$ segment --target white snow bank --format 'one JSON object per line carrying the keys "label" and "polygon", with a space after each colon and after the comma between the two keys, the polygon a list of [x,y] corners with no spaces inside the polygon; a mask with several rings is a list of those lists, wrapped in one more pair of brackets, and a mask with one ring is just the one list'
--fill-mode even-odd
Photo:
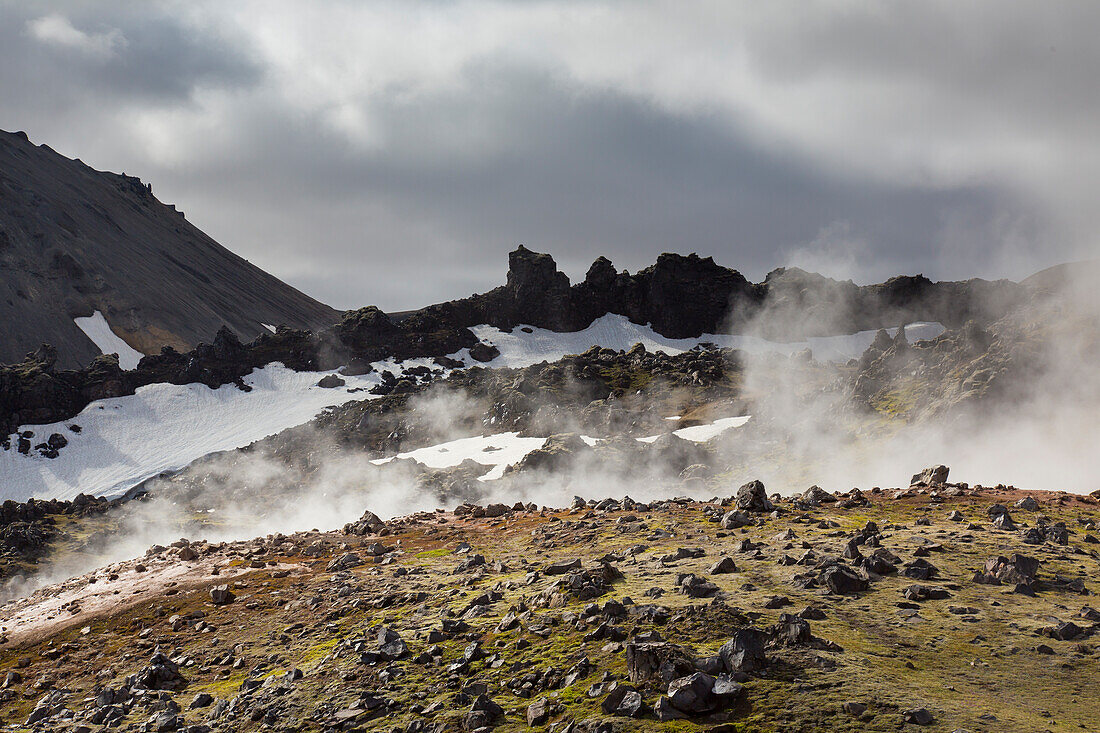
{"label": "white snow bank", "polygon": [[[739,416],[718,419],[711,423],[687,427],[673,431],[674,435],[683,439],[695,442],[704,442],[731,428],[739,427],[747,423],[751,416]],[[638,441],[649,443],[656,441],[660,436],[639,437]]]}
{"label": "white snow bank", "polygon": [[[0,452],[0,499],[69,498],[81,492],[115,497],[150,476],[180,468],[210,453],[238,448],[285,429],[307,422],[325,407],[369,396],[364,392],[349,392],[352,387],[368,388],[380,382],[378,373],[348,378],[345,388],[327,390],[314,386],[325,373],[296,373],[274,363],[244,378],[254,389],[246,394],[229,384],[214,391],[197,384],[182,386],[159,384],[141,388],[135,395],[94,402],[74,418],[50,425],[23,425],[19,430],[33,430],[35,443],[57,432],[70,441],[52,461],[33,452],[23,456],[13,448]],[[874,331],[785,344],[744,336],[705,335],[692,339],[668,339],[619,315],[606,315],[581,332],[560,333],[534,328],[527,334],[521,326],[508,333],[483,325],[471,329],[482,339],[496,344],[502,354],[487,365],[491,367],[520,367],[585,351],[594,345],[625,351],[640,341],[650,350],[677,354],[705,342],[749,351],[791,353],[810,347],[817,359],[844,360],[860,355],[874,338]],[[504,434],[416,451],[410,457],[432,466],[458,465],[466,456],[493,469],[485,478],[497,478],[504,468],[541,445],[542,438],[520,438]],[[141,356],[113,333],[100,311],[75,321],[105,353],[119,353],[122,367],[133,368]],[[707,426],[696,426],[675,431],[681,438],[702,441],[748,418],[725,418]],[[934,337],[944,330],[939,324],[918,323],[906,327],[910,340]],[[433,366],[430,359],[414,359],[398,364],[390,360],[373,365],[397,373],[414,366]],[[452,356],[472,365],[467,349]],[[76,423],[83,429],[78,435],[67,426]]]}
{"label": "white snow bank", "polygon": [[118,355],[120,367],[125,370],[134,370],[144,354],[134,349],[115,333],[111,329],[101,312],[97,310],[92,316],[86,317],[74,318],[74,322],[95,344],[103,354],[110,354],[114,353]]}
{"label": "white snow bank", "polygon": [[[344,377],[348,386],[331,390],[315,386],[327,372],[297,372],[274,363],[243,378],[253,391],[245,392],[230,384],[214,390],[200,384],[183,385],[157,384],[140,387],[134,395],[95,401],[74,418],[48,425],[21,426],[34,431],[36,442],[56,432],[70,440],[55,459],[44,458],[33,451],[25,456],[13,448],[0,452],[0,498],[22,500],[31,497],[69,499],[79,493],[116,496],[145,479],[162,472],[180,469],[202,456],[242,446],[312,419],[322,408],[363,397],[363,393],[349,393],[349,388],[374,386],[377,376]],[[67,427],[72,424],[81,426],[79,435]]]}
{"label": "white snow bank", "polygon": [[[482,482],[502,478],[505,467],[516,463],[533,451],[541,447],[547,438],[541,437],[521,437],[516,431],[496,434],[458,439],[371,461],[378,466],[396,459],[411,459],[429,468],[447,468],[457,466],[467,459],[491,468],[491,471],[480,477]],[[742,426],[749,421],[750,415],[717,419],[712,423],[679,429],[672,432],[679,437],[696,442],[704,442],[729,429]],[[590,446],[598,444],[600,439],[582,434],[581,439]],[[652,443],[661,436],[649,436],[635,439],[640,442]]]}
{"label": "white snow bank", "polygon": [[[495,345],[502,353],[484,366],[520,368],[543,361],[555,361],[569,354],[581,353],[594,346],[626,351],[637,343],[642,343],[647,350],[674,354],[687,351],[702,343],[712,343],[718,346],[739,349],[754,353],[770,353],[793,354],[809,347],[817,360],[840,362],[860,356],[873,341],[876,331],[870,330],[847,335],[809,338],[798,342],[775,342],[752,336],[704,334],[696,338],[674,339],[662,336],[649,327],[632,323],[627,317],[615,314],[608,314],[597,319],[583,331],[561,333],[522,325],[509,333],[485,324],[470,328],[479,339]],[[906,334],[910,341],[933,338],[945,330],[941,324],[920,322],[906,325]],[[470,364],[475,364],[465,349],[452,356]],[[892,337],[896,329],[887,329]]]}
{"label": "white snow bank", "polygon": [[[485,436],[478,436],[459,439],[399,454],[395,457],[401,459],[412,459],[430,468],[443,468],[456,466],[468,459],[487,466],[509,465],[518,461],[532,451],[540,447],[546,440],[542,437],[520,437],[516,431]],[[376,464],[384,464],[394,459],[392,457],[371,461]]]}

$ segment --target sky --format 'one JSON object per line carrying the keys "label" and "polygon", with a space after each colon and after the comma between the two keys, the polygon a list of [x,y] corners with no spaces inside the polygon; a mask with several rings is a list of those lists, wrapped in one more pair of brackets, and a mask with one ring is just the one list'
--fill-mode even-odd
{"label": "sky", "polygon": [[19,131],[95,168],[138,175],[221,244],[337,309],[372,304],[396,311],[484,291],[503,282],[509,251],[519,244],[550,253],[575,281],[599,254],[634,272],[666,251],[707,255],[757,281],[776,266],[792,265],[863,283],[916,272],[937,279],[1021,277],[1048,265],[1100,255],[1094,190],[1100,172],[1099,3],[927,0],[917,3],[696,0],[357,1],[203,0],[120,2],[0,0],[0,129]]}

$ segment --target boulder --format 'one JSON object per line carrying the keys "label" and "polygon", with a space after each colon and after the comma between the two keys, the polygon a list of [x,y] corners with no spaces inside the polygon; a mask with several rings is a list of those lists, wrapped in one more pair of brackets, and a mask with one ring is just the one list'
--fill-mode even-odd
{"label": "boulder", "polygon": [[133,689],[152,690],[165,690],[172,691],[180,689],[187,685],[187,679],[180,674],[178,665],[166,655],[157,650],[150,660],[149,665],[127,679],[127,685]]}
{"label": "boulder", "polygon": [[1039,509],[1039,505],[1036,499],[1030,495],[1021,499],[1014,504],[1015,507],[1028,512],[1034,512]]}
{"label": "boulder", "polygon": [[751,525],[755,522],[744,512],[739,510],[731,510],[722,516],[720,521],[721,525],[724,529],[735,529]]}
{"label": "boulder", "polygon": [[769,633],[776,644],[787,646],[803,646],[809,644],[813,639],[810,625],[807,620],[799,616],[788,614],[781,614],[778,623],[769,629]]}
{"label": "boulder", "polygon": [[676,678],[684,676],[694,671],[693,658],[679,646],[664,642],[652,642],[648,643],[628,643],[625,650],[628,679],[634,683],[644,683],[657,680],[667,684]]}
{"label": "boulder", "polygon": [[945,484],[947,480],[949,472],[949,467],[942,465],[935,465],[913,475],[910,486],[941,486]]}
{"label": "boulder", "polygon": [[711,712],[728,707],[743,691],[743,687],[724,675],[717,677],[701,672],[696,672],[690,675],[675,679],[670,683],[667,692],[668,703],[674,708],[689,715],[697,715]]}
{"label": "boulder", "polygon": [[503,708],[485,694],[480,694],[471,705],[471,710],[463,716],[462,725],[464,729],[472,731],[492,727],[504,714]]}
{"label": "boulder", "polygon": [[1000,556],[988,559],[982,571],[975,576],[975,582],[990,584],[1020,584],[1029,585],[1036,580],[1039,566],[1039,560],[1017,553],[1015,553],[1008,557]]}
{"label": "boulder", "polygon": [[343,530],[344,534],[359,535],[363,535],[376,534],[385,527],[384,522],[375,514],[367,509],[357,521],[350,523],[344,525]]}
{"label": "boulder", "polygon": [[334,572],[339,571],[355,567],[363,563],[357,554],[348,552],[341,555],[331,561],[327,567],[327,571]]}
{"label": "boulder", "polygon": [[470,347],[469,352],[471,358],[476,361],[484,363],[491,361],[501,354],[496,346],[483,342],[479,342]]}
{"label": "boulder", "polygon": [[399,634],[395,631],[386,627],[381,627],[378,631],[377,638],[379,658],[383,661],[392,661],[401,659],[408,655],[408,647]]}
{"label": "boulder", "polygon": [[711,575],[718,574],[725,574],[738,572],[738,567],[732,558],[724,557],[710,567],[709,572]]}
{"label": "boulder", "polygon": [[211,601],[216,605],[226,605],[232,603],[235,599],[235,594],[229,589],[228,585],[221,585],[211,588],[210,593]]}
{"label": "boulder", "polygon": [[548,722],[550,715],[550,703],[548,697],[541,697],[527,707],[526,716],[527,722],[529,727],[540,726]]}
{"label": "boulder", "polygon": [[737,629],[732,636],[719,650],[719,655],[727,672],[731,674],[738,673],[750,674],[762,670],[766,665],[766,659],[764,651],[767,640],[767,635],[759,629],[750,626]]}
{"label": "boulder", "polygon": [[658,700],[653,709],[654,715],[658,721],[664,722],[674,720],[684,719],[688,717],[686,714],[671,705],[669,698],[662,696]]}
{"label": "boulder", "polygon": [[719,589],[717,585],[695,574],[685,574],[679,581],[679,587],[682,593],[693,598],[700,598],[709,597],[715,595]]}
{"label": "boulder", "polygon": [[741,486],[736,493],[735,500],[736,506],[741,510],[757,513],[765,513],[773,511],[775,507],[768,498],[764,485],[761,481],[755,480]]}
{"label": "boulder", "polygon": [[582,562],[580,558],[568,560],[559,560],[549,565],[544,569],[543,573],[548,576],[553,576],[566,574],[574,570],[578,570],[582,569]]}
{"label": "boulder", "polygon": [[1046,630],[1045,633],[1051,638],[1062,641],[1068,641],[1076,638],[1084,633],[1083,629],[1071,621],[1067,622],[1062,622]]}
{"label": "boulder", "polygon": [[922,726],[930,725],[936,721],[931,712],[923,708],[914,708],[903,711],[902,715],[902,719],[904,723]]}
{"label": "boulder", "polygon": [[835,503],[837,500],[835,496],[816,485],[812,485],[798,497],[799,502],[812,506],[819,506],[824,503]]}
{"label": "boulder", "polygon": [[869,585],[867,580],[846,566],[842,565],[834,565],[827,568],[821,573],[820,582],[828,588],[830,592],[840,595],[854,594],[867,589]]}
{"label": "boulder", "polygon": [[642,696],[633,686],[626,684],[618,684],[601,703],[601,708],[606,714],[624,717],[636,717],[642,713]]}

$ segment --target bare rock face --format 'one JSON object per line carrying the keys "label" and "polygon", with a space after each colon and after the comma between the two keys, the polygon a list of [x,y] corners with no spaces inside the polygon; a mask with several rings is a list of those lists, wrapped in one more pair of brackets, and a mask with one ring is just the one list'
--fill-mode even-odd
{"label": "bare rock face", "polygon": [[[962,318],[997,318],[1019,299],[1020,285],[1008,282],[933,283],[922,276],[894,278],[880,285],[858,286],[795,269],[775,270],[761,283],[750,283],[741,273],[694,254],[661,254],[653,265],[635,273],[618,272],[607,258],[596,259],[583,282],[572,285],[550,255],[520,247],[510,253],[506,284],[484,293],[399,314],[386,314],[373,305],[339,314],[230,254],[153,197],[149,187],[132,177],[97,172],[28,142],[25,136],[0,133],[0,294],[14,309],[0,326],[0,372],[0,434],[9,434],[20,425],[49,423],[73,417],[92,400],[131,394],[140,386],[160,382],[244,385],[242,376],[276,360],[295,370],[320,370],[345,366],[348,374],[365,374],[374,360],[431,357],[457,367],[449,355],[468,348],[474,361],[490,361],[498,354],[494,346],[480,343],[469,327],[484,323],[508,330],[524,324],[562,331],[582,330],[604,314],[618,314],[674,339],[750,329],[763,309],[778,316],[766,337],[788,339],[845,333],[924,319],[958,327]],[[71,320],[99,310],[114,332],[145,355],[137,369],[123,373]],[[895,339],[876,339],[867,361],[906,351],[903,331]],[[884,365],[855,391],[867,398],[884,388],[890,372]],[[384,375],[374,394],[408,393],[414,384]],[[696,460],[681,446],[667,446],[681,469]],[[46,340],[54,349],[14,363]],[[262,324],[281,324],[273,335]],[[200,341],[217,332],[211,344]]]}
{"label": "bare rock face", "polygon": [[521,245],[509,255],[509,269],[505,287],[515,305],[513,317],[519,322],[543,325],[554,330],[570,330],[571,322],[569,311],[570,282],[567,276],[558,270],[554,258],[547,254],[532,252]]}

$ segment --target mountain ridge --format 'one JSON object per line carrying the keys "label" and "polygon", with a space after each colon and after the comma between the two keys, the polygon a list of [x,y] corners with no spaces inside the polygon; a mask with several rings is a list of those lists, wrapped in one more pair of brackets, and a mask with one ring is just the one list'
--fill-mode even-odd
{"label": "mountain ridge", "polygon": [[7,316],[0,325],[0,363],[16,362],[45,342],[55,347],[59,367],[84,367],[100,350],[72,320],[101,310],[114,333],[142,353],[157,353],[164,344],[185,352],[225,324],[241,338],[252,339],[265,330],[263,323],[317,329],[338,319],[338,312],[300,292],[218,244],[184,218],[182,213],[154,198],[151,186],[133,176],[97,171],[77,160],[69,159],[45,145],[33,145],[25,133],[0,132],[0,301],[6,305]]}
{"label": "mountain ridge", "polygon": [[762,284],[751,284],[737,272],[695,255],[663,254],[654,265],[634,275],[618,273],[606,258],[598,258],[584,281],[573,286],[551,256],[519,247],[510,254],[507,284],[487,292],[392,317],[373,305],[345,312],[337,323],[314,331],[282,327],[243,344],[233,329],[221,327],[213,340],[184,353],[166,345],[159,353],[145,356],[134,371],[122,371],[115,356],[99,355],[81,369],[62,369],[55,348],[45,346],[27,355],[21,363],[0,367],[0,427],[7,436],[20,425],[49,423],[70,418],[94,400],[131,394],[140,386],[162,382],[178,384],[201,383],[213,388],[236,382],[256,368],[277,361],[299,372],[343,368],[347,374],[367,373],[371,363],[386,359],[433,358],[446,365],[448,356],[467,348],[475,361],[489,361],[496,355],[495,346],[480,342],[470,327],[486,324],[508,331],[522,324],[556,330],[581,330],[599,316],[614,312],[636,323],[650,324],[657,333],[670,338],[696,337],[706,333],[746,332],[776,340],[793,339],[825,332],[848,333],[918,321],[939,321],[954,327],[973,319],[983,322],[995,321],[1027,294],[1018,284],[1007,281],[934,283],[920,276],[903,276],[878,285],[860,286],[790,269]]}

